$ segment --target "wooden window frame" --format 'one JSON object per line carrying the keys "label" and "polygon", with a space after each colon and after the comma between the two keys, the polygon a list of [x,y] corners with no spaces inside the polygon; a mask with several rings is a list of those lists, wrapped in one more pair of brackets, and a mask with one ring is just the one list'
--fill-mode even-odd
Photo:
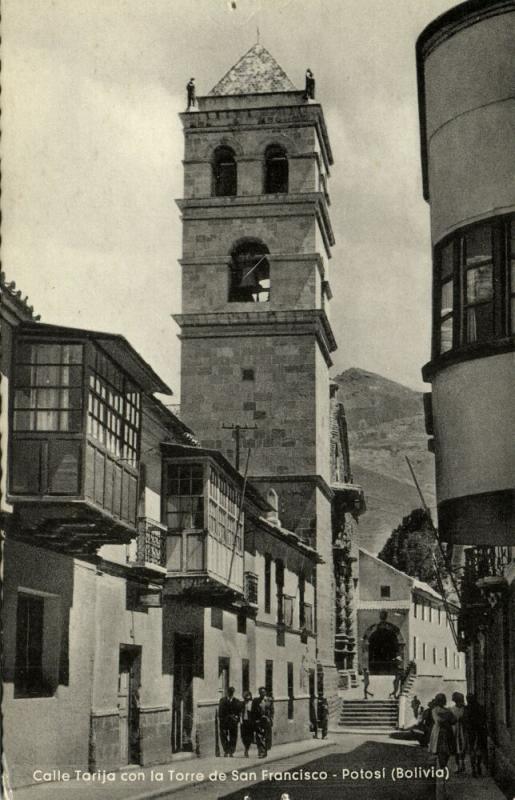
{"label": "wooden window frame", "polygon": [[[515,286],[511,285],[511,259],[515,260],[515,255],[513,251],[515,216],[510,214],[484,219],[455,231],[440,241],[433,249],[433,313],[432,336],[432,358],[436,359],[448,353],[457,353],[463,348],[485,344],[515,334],[515,322],[511,321],[512,315],[511,308],[515,301]],[[467,302],[467,272],[475,267],[466,263],[466,238],[473,230],[490,225],[491,231],[492,299],[473,303]],[[492,337],[468,342],[467,335],[467,309],[491,303],[492,311]],[[453,249],[453,262],[451,278],[453,282],[453,311],[441,317],[442,288],[444,281],[442,277],[442,253],[450,244]],[[444,321],[452,317],[453,322],[452,329],[452,346],[447,350],[441,353],[441,326]]]}

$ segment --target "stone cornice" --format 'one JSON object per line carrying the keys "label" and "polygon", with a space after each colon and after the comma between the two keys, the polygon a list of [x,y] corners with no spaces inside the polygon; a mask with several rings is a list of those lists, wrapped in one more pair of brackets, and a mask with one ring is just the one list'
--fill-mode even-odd
{"label": "stone cornice", "polygon": [[328,366],[333,365],[329,354],[338,348],[325,311],[318,309],[288,311],[243,311],[208,313],[195,313],[171,315],[181,328],[180,339],[245,336],[300,335],[315,335]]}

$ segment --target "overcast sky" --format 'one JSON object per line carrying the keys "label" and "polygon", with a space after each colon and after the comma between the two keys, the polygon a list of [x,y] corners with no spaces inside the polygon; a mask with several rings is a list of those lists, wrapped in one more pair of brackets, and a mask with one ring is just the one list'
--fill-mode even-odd
{"label": "overcast sky", "polygon": [[178,115],[185,107],[185,82],[195,75],[199,94],[205,94],[256,40],[256,33],[299,89],[308,65],[317,79],[317,97],[323,105],[335,160],[330,183],[332,221],[337,241],[329,267],[333,296],[330,313],[339,347],[335,357],[335,371],[356,365],[421,389],[420,368],[429,358],[430,324],[430,274],[429,209],[421,195],[415,60],[415,38],[429,21],[456,3],[441,0],[197,0],[3,0],[3,264],[9,278],[15,280],[45,321],[123,333],[179,395],[179,344],[171,314],[180,310],[181,225],[175,198],[181,197],[183,141]]}

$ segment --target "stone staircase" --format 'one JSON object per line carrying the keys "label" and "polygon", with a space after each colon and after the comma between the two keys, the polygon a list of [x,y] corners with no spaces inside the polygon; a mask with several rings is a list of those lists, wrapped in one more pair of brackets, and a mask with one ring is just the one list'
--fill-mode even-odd
{"label": "stone staircase", "polygon": [[398,713],[399,702],[395,699],[376,700],[372,699],[345,699],[342,704],[339,725],[339,729],[356,732],[373,732],[388,733],[398,728]]}

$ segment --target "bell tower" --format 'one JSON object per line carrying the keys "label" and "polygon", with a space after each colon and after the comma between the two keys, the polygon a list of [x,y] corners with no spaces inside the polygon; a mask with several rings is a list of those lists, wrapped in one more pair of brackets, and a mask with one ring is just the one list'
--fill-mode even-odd
{"label": "bell tower", "polygon": [[326,695],[337,678],[334,666],[334,584],[331,529],[330,414],[329,366],[336,346],[328,315],[330,292],[327,267],[334,241],[330,218],[327,185],[332,156],[322,108],[314,99],[313,80],[306,91],[298,91],[264,46],[256,43],[206,95],[195,99],[181,116],[185,136],[184,197],[178,201],[183,223],[182,282],[182,313],[174,317],[181,329],[182,355],[181,417],[194,429],[203,446],[219,449],[234,462],[236,458],[236,436],[227,426],[238,426],[242,468],[250,450],[249,477],[265,494],[271,487],[278,493],[281,522],[318,550],[324,562],[317,569],[317,607],[319,670],[324,676]]}

